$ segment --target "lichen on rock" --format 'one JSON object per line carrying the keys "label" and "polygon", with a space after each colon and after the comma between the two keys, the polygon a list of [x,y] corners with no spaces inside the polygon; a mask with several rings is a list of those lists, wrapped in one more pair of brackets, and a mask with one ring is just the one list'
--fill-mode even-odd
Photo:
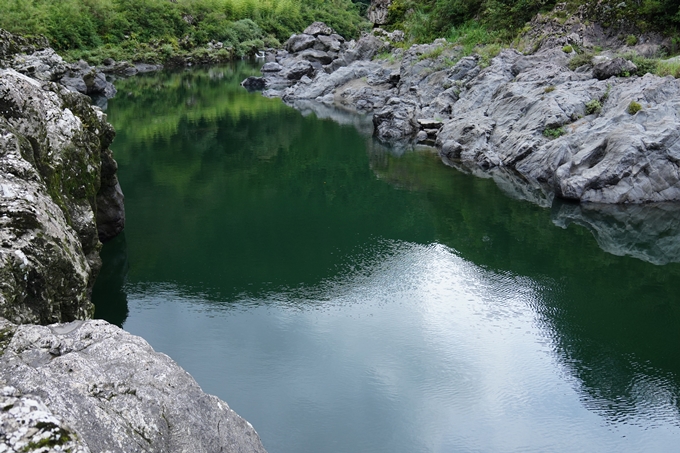
{"label": "lichen on rock", "polygon": [[0,410],[0,418],[5,436],[26,438],[25,432],[13,422],[20,416],[32,420],[47,420],[51,429],[40,438],[36,432],[31,438],[36,443],[44,437],[51,442],[70,442],[74,452],[126,452],[170,453],[189,452],[205,453],[220,452],[265,453],[259,437],[251,425],[215,396],[205,394],[191,376],[166,355],[154,351],[146,341],[102,320],[82,321],[47,326],[27,325],[16,326],[0,318],[0,332],[7,330],[9,339],[0,358],[0,390],[0,401],[18,409]]}
{"label": "lichen on rock", "polygon": [[[115,235],[122,229],[125,218],[121,199],[117,202],[107,193],[119,191],[109,147],[114,134],[103,113],[92,107],[84,96],[70,91],[52,82],[36,80],[11,69],[0,69],[0,210],[0,314],[16,322],[50,323],[91,317],[93,310],[89,297],[100,264],[100,229],[105,238]],[[103,198],[115,206],[118,214],[105,216],[97,222],[98,202]]]}

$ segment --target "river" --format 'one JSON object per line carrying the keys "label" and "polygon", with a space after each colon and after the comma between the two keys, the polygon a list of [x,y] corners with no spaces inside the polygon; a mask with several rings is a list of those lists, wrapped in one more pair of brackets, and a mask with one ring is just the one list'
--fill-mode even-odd
{"label": "river", "polygon": [[126,232],[103,247],[104,265],[93,294],[98,316],[145,338],[157,350],[168,354],[193,376],[206,392],[219,396],[255,427],[269,453],[470,452],[672,452],[680,446],[680,209],[676,206],[587,209],[557,201],[548,209],[517,198],[494,179],[477,177],[444,165],[431,149],[396,150],[380,145],[370,137],[370,119],[328,111],[299,111],[241,88],[238,82],[259,71],[252,63],[240,62],[223,67],[151,74],[120,81],[106,113],[118,132],[113,148],[126,201]]}

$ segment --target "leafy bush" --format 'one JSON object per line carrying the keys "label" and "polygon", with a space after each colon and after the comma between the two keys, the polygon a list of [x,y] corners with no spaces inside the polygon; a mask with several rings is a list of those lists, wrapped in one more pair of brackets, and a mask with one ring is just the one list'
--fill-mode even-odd
{"label": "leafy bush", "polygon": [[602,106],[600,101],[596,99],[594,99],[586,103],[585,110],[586,115],[594,114],[598,114],[602,111]]}
{"label": "leafy bush", "polygon": [[647,73],[651,73],[653,74],[657,73],[658,60],[654,59],[648,58],[641,56],[634,52],[630,52],[623,55],[623,58],[627,59],[633,62],[637,67],[636,75],[643,75]]}
{"label": "leafy bush", "polygon": [[146,44],[154,48],[157,42],[182,42],[182,47],[189,48],[212,41],[227,41],[232,44],[250,42],[244,47],[251,48],[259,40],[263,42],[277,42],[286,40],[292,33],[301,31],[313,21],[322,20],[348,38],[357,36],[360,31],[367,28],[367,21],[358,15],[359,5],[351,0],[0,0],[0,27],[12,32],[29,35],[44,34],[49,38],[52,46],[61,51],[69,50],[82,52],[107,45],[116,45],[128,50]]}
{"label": "leafy bush", "polygon": [[634,115],[641,110],[642,110],[642,105],[635,101],[631,101],[627,109],[627,112],[632,115]]}
{"label": "leafy bush", "polygon": [[587,52],[585,53],[578,54],[571,58],[568,65],[571,70],[575,70],[579,67],[586,65],[591,65],[592,63],[593,55]]}
{"label": "leafy bush", "polygon": [[550,139],[555,139],[565,134],[567,132],[561,127],[547,127],[543,132],[544,136]]}
{"label": "leafy bush", "polygon": [[571,45],[567,45],[563,47],[562,50],[564,53],[568,53],[568,54],[573,52],[573,47]]}

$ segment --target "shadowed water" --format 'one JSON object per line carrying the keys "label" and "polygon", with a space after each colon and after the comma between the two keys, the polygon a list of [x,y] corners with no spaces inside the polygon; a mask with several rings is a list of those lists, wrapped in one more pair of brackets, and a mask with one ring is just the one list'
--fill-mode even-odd
{"label": "shadowed water", "polygon": [[630,209],[554,204],[550,210],[512,197],[505,180],[475,177],[446,166],[430,150],[392,152],[366,136],[366,120],[308,106],[303,115],[279,102],[242,91],[237,82],[258,70],[244,63],[221,68],[157,74],[121,81],[107,114],[119,133],[113,146],[125,195],[128,221],[125,233],[104,247],[104,266],[93,295],[98,315],[148,340],[157,349],[168,354],[193,375],[205,391],[220,396],[256,427],[269,453],[320,452],[451,452],[674,451],[680,443],[680,325],[678,209],[672,205]]}

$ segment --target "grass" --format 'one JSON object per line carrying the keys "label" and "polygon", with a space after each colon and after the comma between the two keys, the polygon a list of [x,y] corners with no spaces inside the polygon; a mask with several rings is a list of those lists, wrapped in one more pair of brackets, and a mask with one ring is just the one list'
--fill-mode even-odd
{"label": "grass", "polygon": [[459,26],[450,28],[447,40],[452,43],[463,46],[463,51],[464,55],[471,55],[477,47],[492,45],[499,45],[505,42],[500,34],[491,30],[477,21],[469,21]]}
{"label": "grass", "polygon": [[672,76],[676,78],[680,78],[680,61],[676,60],[666,61],[662,60],[657,63],[656,74],[662,77],[668,76]]}

